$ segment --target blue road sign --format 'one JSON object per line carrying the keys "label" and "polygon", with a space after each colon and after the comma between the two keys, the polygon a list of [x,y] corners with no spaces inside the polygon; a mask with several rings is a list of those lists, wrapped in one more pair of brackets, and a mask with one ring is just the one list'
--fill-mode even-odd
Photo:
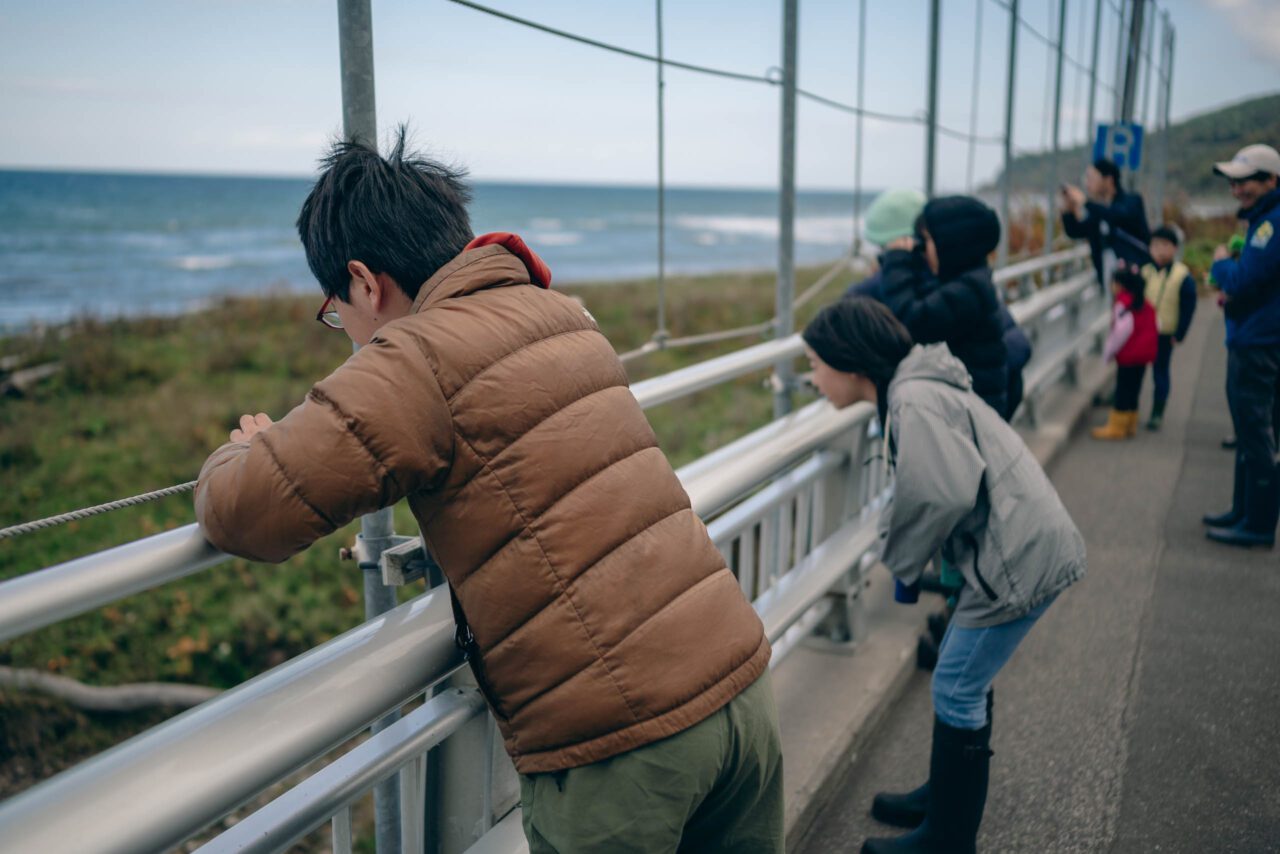
{"label": "blue road sign", "polygon": [[1098,124],[1093,153],[1094,160],[1105,159],[1113,161],[1119,168],[1134,171],[1140,168],[1144,130],[1142,125],[1134,123],[1123,123],[1119,124]]}

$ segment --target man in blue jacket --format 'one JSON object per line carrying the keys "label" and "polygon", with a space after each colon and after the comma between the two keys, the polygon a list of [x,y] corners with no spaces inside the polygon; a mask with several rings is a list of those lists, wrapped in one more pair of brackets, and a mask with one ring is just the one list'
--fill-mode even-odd
{"label": "man in blue jacket", "polygon": [[1206,519],[1209,539],[1236,546],[1273,546],[1280,509],[1280,488],[1276,460],[1276,440],[1272,425],[1274,403],[1280,378],[1280,235],[1280,188],[1280,153],[1268,145],[1250,145],[1240,150],[1231,161],[1215,164],[1214,171],[1227,178],[1233,195],[1240,205],[1239,217],[1249,222],[1245,245],[1238,259],[1233,259],[1226,245],[1217,247],[1211,273],[1225,297],[1228,357],[1228,400],[1237,433],[1236,484],[1232,511]]}

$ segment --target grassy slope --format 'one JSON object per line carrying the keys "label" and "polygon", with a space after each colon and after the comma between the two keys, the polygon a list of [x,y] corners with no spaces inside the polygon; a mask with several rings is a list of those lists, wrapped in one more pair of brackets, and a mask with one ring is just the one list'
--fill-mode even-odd
{"label": "grassy slope", "polygon": [[[1255,142],[1275,143],[1280,137],[1280,94],[1273,94],[1230,105],[1171,125],[1168,150],[1168,195],[1219,200],[1226,206],[1231,202],[1224,180],[1212,174],[1212,162],[1229,159],[1240,147]],[[1016,157],[1011,167],[1014,188],[1016,192],[1043,193],[1048,184],[1050,169],[1050,156],[1046,154],[1029,154]],[[1092,157],[1092,144],[1087,148],[1080,146],[1062,150],[1059,158],[1058,181],[1079,182],[1081,169]],[[1144,141],[1144,165],[1152,164],[1151,158],[1159,149],[1162,133]],[[1002,178],[997,178],[992,186],[998,187]]]}
{"label": "grassy slope", "polygon": [[[33,360],[60,359],[66,370],[25,399],[0,399],[0,527],[193,479],[206,455],[219,445],[242,412],[263,410],[279,417],[350,353],[347,338],[312,321],[316,298],[228,301],[204,312],[176,318],[80,324],[41,337],[0,340],[0,354],[24,352]],[[358,522],[278,567],[238,560],[0,645],[0,665],[35,667],[102,685],[144,680],[183,681],[230,687],[363,621],[359,571],[337,560],[338,547],[351,543]],[[87,715],[43,699],[0,691],[0,796],[155,721],[158,716]],[[179,496],[0,543],[0,580],[194,521],[190,496]],[[649,412],[664,447],[677,466],[770,419],[772,402],[757,375]],[[668,288],[672,334],[691,334],[757,322],[772,315],[774,277],[764,272],[672,280]],[[652,281],[567,289],[581,296],[619,351],[638,346],[653,332],[657,289]],[[636,379],[744,346],[742,341],[655,354],[632,366]],[[799,316],[802,324],[825,299],[833,299],[849,277],[843,276]],[[396,511],[399,532],[417,531],[403,503]],[[803,271],[800,288],[816,280],[818,271]],[[417,584],[403,591],[408,598],[421,590]]]}

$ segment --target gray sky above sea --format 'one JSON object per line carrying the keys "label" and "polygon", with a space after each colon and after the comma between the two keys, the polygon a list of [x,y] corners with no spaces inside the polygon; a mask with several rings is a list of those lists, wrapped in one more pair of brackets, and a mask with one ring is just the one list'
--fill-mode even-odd
{"label": "gray sky above sea", "polygon": [[[335,3],[310,0],[129,0],[32,3],[0,0],[0,166],[211,173],[307,175],[341,123]],[[651,184],[656,174],[654,66],[533,31],[442,0],[373,0],[379,123],[385,129],[407,120],[420,146],[487,179]],[[779,103],[776,87],[667,70],[667,179],[679,185],[768,186],[776,182]],[[1280,87],[1280,4],[1272,0],[1164,0],[1178,33],[1172,112],[1175,119]],[[667,57],[762,75],[780,62],[780,3],[775,0],[667,0],[664,13]],[[991,0],[943,0],[940,117],[946,126],[969,129],[976,35],[981,37],[978,133],[1002,132],[1008,14]],[[927,0],[869,0],[866,107],[894,113],[919,113],[925,105]],[[818,93],[851,103],[856,97],[857,3],[853,0],[802,0],[799,84]],[[492,0],[502,10],[643,52],[654,51],[654,8],[651,0]],[[853,184],[854,119],[803,100],[800,107],[798,175],[802,187],[847,187]],[[920,185],[924,138],[920,128],[867,120],[864,185]],[[1039,150],[1049,141],[1049,51],[1025,30],[1020,36],[1016,149]],[[1068,64],[1063,87],[1063,144],[1084,140],[1087,77]],[[1067,53],[1087,62],[1091,51],[1093,0],[1070,0],[1066,31]],[[943,137],[938,154],[942,189],[964,189],[968,145]],[[1106,1],[1099,78],[1110,85],[1116,66],[1116,16]],[[1023,0],[1023,16],[1042,33],[1052,33],[1057,0]],[[975,177],[988,180],[999,168],[1000,147],[978,146]],[[1108,115],[1111,95],[1099,88],[1099,113]]]}

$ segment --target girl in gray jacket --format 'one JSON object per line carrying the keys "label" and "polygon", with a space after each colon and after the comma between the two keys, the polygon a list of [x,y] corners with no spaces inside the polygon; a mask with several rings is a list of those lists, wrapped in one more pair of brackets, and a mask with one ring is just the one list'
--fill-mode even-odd
{"label": "girl in gray jacket", "polygon": [[914,346],[909,333],[887,308],[871,300],[858,297],[825,308],[803,333],[816,387],[839,409],[865,400],[877,405],[885,438],[885,459],[894,468],[894,496],[880,517],[881,560],[904,586],[917,585],[925,565],[939,552],[963,573],[965,585],[941,646],[931,685],[935,715],[929,780],[910,794],[877,794],[871,813],[883,822],[917,829],[904,837],[866,840],[863,853],[973,852],[987,793],[991,731],[990,689],[995,676],[1058,594],[1085,574],[1084,541],[1045,474],[1015,431],[973,392],[966,368],[942,345]]}

